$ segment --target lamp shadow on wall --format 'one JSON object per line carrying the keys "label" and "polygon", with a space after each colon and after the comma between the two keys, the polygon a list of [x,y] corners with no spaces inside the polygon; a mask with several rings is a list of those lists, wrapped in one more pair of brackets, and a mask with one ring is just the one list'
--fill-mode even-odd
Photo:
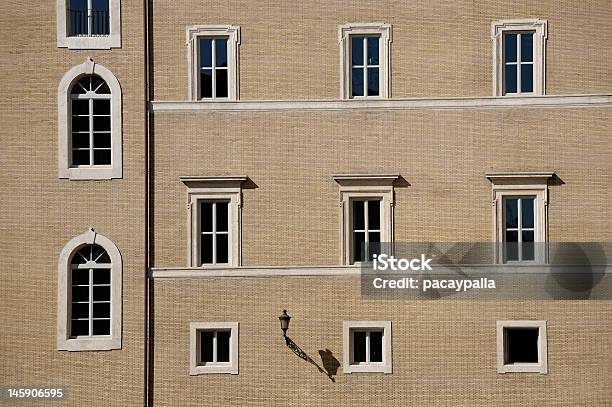
{"label": "lamp shadow on wall", "polygon": [[322,361],[323,367],[322,367],[297,345],[290,337],[286,336],[285,339],[287,347],[297,356],[316,367],[320,373],[324,374],[333,382],[335,382],[335,376],[340,365],[339,361],[334,357],[332,352],[328,349],[318,351]]}

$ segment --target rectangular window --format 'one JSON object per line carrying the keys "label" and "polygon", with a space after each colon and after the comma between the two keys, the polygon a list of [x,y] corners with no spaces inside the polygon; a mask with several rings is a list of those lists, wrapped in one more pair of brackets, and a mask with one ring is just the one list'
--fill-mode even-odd
{"label": "rectangular window", "polygon": [[379,96],[380,80],[380,57],[379,50],[380,36],[367,36],[351,35],[351,93],[352,97],[374,96]]}
{"label": "rectangular window", "polygon": [[535,261],[535,204],[536,200],[535,196],[527,196],[525,197],[504,197],[503,201],[504,209],[504,262],[521,261]]}
{"label": "rectangular window", "polygon": [[229,201],[201,201],[200,206],[200,264],[227,264],[229,260],[229,244],[230,240],[229,223]]}
{"label": "rectangular window", "polygon": [[200,97],[204,99],[209,98],[227,98],[229,93],[228,88],[228,37],[199,37],[199,52],[200,90]]}
{"label": "rectangular window", "polygon": [[371,260],[372,250],[379,249],[374,245],[370,245],[370,243],[381,243],[381,199],[357,199],[352,201],[352,238],[353,246],[352,250],[353,256],[353,262],[360,262]]}
{"label": "rectangular window", "polygon": [[392,373],[391,350],[391,321],[345,321],[343,325],[344,335],[344,373],[367,372]]}
{"label": "rectangular window", "polygon": [[498,373],[519,372],[534,372],[543,374],[547,373],[547,344],[546,321],[497,321],[497,337]]}
{"label": "rectangular window", "polygon": [[108,36],[110,33],[110,19],[109,0],[69,0],[68,16],[69,20],[69,36]]}
{"label": "rectangular window", "polygon": [[238,336],[239,324],[236,322],[216,322],[212,323],[190,323],[190,374],[193,375],[213,373],[221,373],[238,374]]}
{"label": "rectangular window", "polygon": [[528,32],[508,32],[503,34],[504,76],[504,94],[510,94],[533,93],[534,89],[534,32],[530,31]]}

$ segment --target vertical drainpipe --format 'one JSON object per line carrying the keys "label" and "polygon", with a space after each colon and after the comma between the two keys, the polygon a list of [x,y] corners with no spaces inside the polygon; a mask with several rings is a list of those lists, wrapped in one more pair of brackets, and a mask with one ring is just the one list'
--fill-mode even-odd
{"label": "vertical drainpipe", "polygon": [[150,311],[151,300],[150,291],[150,260],[149,255],[150,235],[149,231],[150,223],[150,201],[149,197],[150,189],[150,110],[150,82],[149,23],[150,7],[149,0],[143,0],[143,31],[144,99],[145,116],[144,119],[144,169],[145,173],[144,192],[144,208],[145,212],[144,227],[144,340],[144,344],[143,401],[144,407],[149,407],[152,403],[150,383],[150,356]]}

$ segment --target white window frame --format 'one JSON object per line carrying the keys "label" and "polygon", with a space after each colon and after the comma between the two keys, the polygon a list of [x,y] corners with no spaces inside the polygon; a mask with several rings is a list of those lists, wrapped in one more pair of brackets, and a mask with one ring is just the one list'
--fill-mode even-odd
{"label": "white window frame", "polygon": [[121,0],[109,0],[109,10],[110,34],[107,36],[69,36],[69,25],[68,11],[70,0],[57,0],[56,4],[57,26],[57,48],[82,49],[108,49],[121,47]]}
{"label": "white window frame", "polygon": [[[94,63],[92,59],[87,59],[84,63],[74,67],[65,74],[58,86],[58,175],[59,179],[82,180],[97,180],[122,178],[122,96],[121,87],[117,79],[110,70],[101,65]],[[71,90],[74,84],[84,75],[97,75],[105,81],[111,92],[111,165],[94,165],[73,167],[70,159],[72,150],[71,145],[72,141],[71,128],[72,119],[71,108]]]}
{"label": "white window frame", "polygon": [[[392,325],[391,321],[343,321],[343,371],[345,374],[358,373],[379,373],[392,374]],[[362,362],[358,364],[352,363],[353,353],[353,331],[383,331],[382,356],[382,362]]]}
{"label": "white window frame", "polygon": [[[88,231],[70,240],[60,253],[58,264],[58,297],[57,320],[57,349],[68,351],[92,351],[121,349],[122,333],[122,260],[121,255],[116,245],[109,239],[90,228]],[[107,253],[111,260],[111,334],[107,336],[95,336],[74,338],[70,337],[71,309],[71,298],[70,294],[72,265],[71,260],[73,255],[84,246],[93,244],[101,246]]]}
{"label": "white window frame", "polygon": [[[493,96],[517,97],[545,95],[546,53],[547,27],[547,20],[535,19],[515,19],[513,20],[502,20],[492,22],[491,27],[492,48],[493,56]],[[504,34],[514,32],[523,32],[530,31],[534,32],[533,41],[534,50],[533,61],[533,69],[534,75],[533,92],[510,94],[505,95],[504,84]],[[517,84],[517,91],[521,85]],[[520,43],[516,46],[520,47]]]}
{"label": "white window frame", "polygon": [[355,200],[368,199],[381,199],[380,226],[380,238],[382,243],[392,243],[394,238],[394,189],[393,184],[400,177],[397,174],[387,175],[339,174],[332,177],[340,186],[339,193],[340,215],[340,265],[360,264],[357,262],[353,262],[354,254],[353,255],[352,202]]}
{"label": "white window frame", "polygon": [[[242,183],[248,178],[244,176],[204,176],[200,177],[188,176],[181,176],[181,180],[187,187],[187,218],[188,244],[187,261],[189,267],[218,268],[237,267],[241,266],[241,237]],[[228,244],[228,263],[218,264],[200,264],[200,238],[201,234],[200,205],[201,201],[228,201],[228,227],[229,231]]]}
{"label": "white window frame", "polygon": [[[499,374],[510,373],[533,373],[548,374],[547,353],[547,321],[543,320],[503,320],[497,322],[497,370]],[[505,328],[533,328],[539,330],[538,339],[538,363],[522,363],[506,364],[506,343]]]}
{"label": "white window frame", "polygon": [[[190,325],[190,375],[215,374],[239,374],[239,322],[192,322]],[[199,333],[203,331],[230,331],[230,362],[209,362],[204,365],[199,362],[200,354],[200,346]]]}
{"label": "white window frame", "polygon": [[[554,172],[501,172],[485,174],[492,184],[492,232],[495,249],[495,263],[505,263],[503,244],[505,240],[505,223],[504,198],[534,196],[534,239],[535,261],[520,261],[519,264],[543,264],[547,262],[547,253],[542,243],[548,243],[548,180],[552,178]],[[516,261],[507,263],[517,263]]]}
{"label": "white window frame", "polygon": [[[240,27],[229,25],[196,25],[187,27],[186,34],[188,77],[188,99],[191,100],[207,102],[216,101],[234,101],[239,100],[239,63]],[[199,39],[202,37],[227,37],[228,63],[228,98],[217,98],[214,92],[211,98],[200,98],[200,83],[199,50]]]}
{"label": "white window frame", "polygon": [[[391,97],[391,57],[392,27],[390,24],[382,23],[349,23],[351,24],[340,25],[338,30],[340,51],[341,85],[340,98],[356,100],[363,99],[386,99]],[[352,66],[351,53],[351,35],[362,36],[379,36],[379,95],[375,96],[367,96],[367,90],[364,90],[364,96],[353,97],[351,89],[351,70]],[[367,85],[367,78],[364,80]]]}

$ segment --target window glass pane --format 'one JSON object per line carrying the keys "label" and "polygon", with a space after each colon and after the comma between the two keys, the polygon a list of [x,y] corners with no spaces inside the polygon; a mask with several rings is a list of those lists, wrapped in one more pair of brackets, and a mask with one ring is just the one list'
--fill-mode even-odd
{"label": "window glass pane", "polygon": [[88,150],[73,150],[72,153],[72,165],[76,166],[83,165],[89,165],[90,159],[90,151]]}
{"label": "window glass pane", "polygon": [[88,285],[89,283],[89,270],[85,269],[80,269],[82,270],[74,270],[73,269],[71,278],[72,280],[72,285]]}
{"label": "window glass pane", "polygon": [[222,232],[228,232],[228,202],[216,202],[216,215],[217,219],[216,226],[216,230]]}
{"label": "window glass pane", "polygon": [[94,131],[110,131],[111,129],[111,120],[110,116],[94,116],[93,119]]}
{"label": "window glass pane", "polygon": [[506,237],[505,235],[506,240],[504,244],[506,253],[506,261],[514,261],[519,260],[518,253],[518,231],[506,231]]}
{"label": "window glass pane", "polygon": [[215,40],[216,54],[216,67],[227,67],[227,39],[221,38]]}
{"label": "window glass pane", "polygon": [[533,64],[521,64],[521,92],[533,92]]}
{"label": "window glass pane", "polygon": [[518,242],[518,232],[516,231],[506,231],[506,242]]}
{"label": "window glass pane", "polygon": [[382,362],[383,332],[381,331],[374,331],[370,333],[370,362]]}
{"label": "window glass pane", "polygon": [[90,117],[88,116],[72,116],[72,131],[75,132],[85,132],[89,131],[89,121]]}
{"label": "window glass pane", "polygon": [[96,94],[111,94],[110,89],[106,83],[105,81],[101,86],[97,89]]}
{"label": "window glass pane", "polygon": [[506,364],[521,363],[538,363],[538,342],[539,330],[531,328],[505,328],[506,341]]}
{"label": "window glass pane", "polygon": [[93,306],[93,317],[96,318],[110,318],[110,303],[94,303]]}
{"label": "window glass pane", "polygon": [[108,255],[105,250],[101,248],[102,252],[101,255],[97,256],[96,258],[96,262],[99,263],[111,263],[110,257]]}
{"label": "window glass pane", "polygon": [[364,201],[353,201],[353,230],[364,230],[365,228]]}
{"label": "window glass pane", "polygon": [[85,302],[89,301],[89,287],[87,286],[73,286],[72,289],[72,302]]}
{"label": "window glass pane", "polygon": [[213,221],[212,223],[213,215],[213,203],[209,202],[201,202],[201,210],[200,214],[201,220],[201,232],[212,232],[213,228]]}
{"label": "window glass pane", "polygon": [[228,263],[228,234],[216,234],[217,242],[217,263]]}
{"label": "window glass pane", "polygon": [[357,331],[353,333],[353,362],[355,363],[366,362],[366,332]]}
{"label": "window glass pane", "polygon": [[109,0],[92,0],[92,2],[93,10],[106,11],[110,10],[109,9]]}
{"label": "window glass pane", "polygon": [[94,320],[93,323],[93,335],[110,335],[110,320]]}
{"label": "window glass pane", "polygon": [[212,40],[209,38],[200,38],[199,43],[200,49],[199,47],[200,59],[200,67],[212,67]]}
{"label": "window glass pane", "polygon": [[369,242],[374,243],[380,242],[380,232],[370,232],[368,238],[369,236]]}
{"label": "window glass pane", "polygon": [[100,77],[93,75],[91,75],[90,78],[91,88],[89,89],[95,92],[99,89],[104,82]]}
{"label": "window glass pane", "polygon": [[379,65],[379,37],[367,37],[367,49],[368,65]]}
{"label": "window glass pane", "polygon": [[514,198],[505,199],[505,216],[506,228],[518,228],[518,199]]}
{"label": "window glass pane", "polygon": [[523,228],[534,228],[534,198],[523,198],[521,201],[522,225]]}
{"label": "window glass pane", "polygon": [[200,358],[201,362],[205,363],[206,362],[213,362],[213,348],[214,332],[210,331],[202,331],[200,334],[200,349],[201,353]]}
{"label": "window glass pane", "polygon": [[211,264],[213,260],[213,248],[212,235],[201,234],[200,260],[201,264]]}
{"label": "window glass pane", "polygon": [[111,151],[110,149],[106,149],[104,150],[94,150],[94,165],[110,165],[111,163]]}
{"label": "window glass pane", "polygon": [[212,69],[206,69],[201,71],[200,78],[200,90],[202,98],[212,98]]}
{"label": "window glass pane", "polygon": [[[72,100],[72,115],[89,115],[89,101],[87,100]],[[96,100],[95,102],[94,100],[94,106],[95,104]]]}
{"label": "window glass pane", "polygon": [[81,336],[85,336],[89,335],[89,321],[87,320],[72,320],[71,323],[71,335],[72,337]]}
{"label": "window glass pane", "polygon": [[[100,99],[96,99],[94,100],[93,101],[93,114],[96,115],[110,115],[110,100]],[[73,102],[73,107],[74,105],[74,100]]]}
{"label": "window glass pane", "polygon": [[353,253],[354,261],[358,262],[365,260],[364,246],[365,240],[365,232],[355,232],[353,240],[354,245],[353,246]]}
{"label": "window glass pane", "polygon": [[76,10],[87,11],[88,6],[87,5],[87,0],[70,0],[70,10]]}
{"label": "window glass pane", "polygon": [[105,284],[110,284],[111,278],[110,270],[106,269],[94,269],[93,272],[93,283],[94,285]]}
{"label": "window glass pane", "polygon": [[352,84],[352,96],[364,96],[364,85],[363,68],[352,68],[352,79],[351,77]]}
{"label": "window glass pane", "polygon": [[358,65],[363,65],[364,61],[363,48],[363,44],[364,38],[356,36],[351,36],[351,51],[352,65],[354,66]]}
{"label": "window glass pane", "polygon": [[223,98],[228,97],[228,69],[216,69],[216,97]]}
{"label": "window glass pane", "polygon": [[97,133],[95,134],[94,135],[94,147],[99,148],[111,148],[111,134],[109,133]]}
{"label": "window glass pane", "polygon": [[73,303],[72,306],[72,313],[71,317],[74,319],[84,318],[88,318],[89,316],[89,303]]}
{"label": "window glass pane", "polygon": [[369,68],[367,69],[368,79],[368,96],[378,96],[379,94],[379,69],[377,68]]}
{"label": "window glass pane", "polygon": [[87,0],[70,0],[69,9],[69,21],[70,27],[69,34],[70,36],[81,35],[87,35],[88,31],[87,14]]}
{"label": "window glass pane", "polygon": [[380,230],[380,201],[368,201],[368,221],[369,225],[368,226],[369,230]]}
{"label": "window glass pane", "polygon": [[505,93],[517,93],[517,69],[516,65],[506,65],[505,68],[504,78],[505,80]]}
{"label": "window glass pane", "polygon": [[533,62],[533,33],[521,33],[521,62]]}
{"label": "window glass pane", "polygon": [[534,247],[535,249],[534,238],[534,231],[522,231],[522,259],[527,261],[531,260],[535,260],[535,252]]}
{"label": "window glass pane", "polygon": [[75,148],[89,148],[89,137],[90,137],[89,133],[72,133],[72,147]]}
{"label": "window glass pane", "polygon": [[517,62],[517,34],[504,34],[504,62]]}
{"label": "window glass pane", "polygon": [[110,286],[94,286],[93,289],[93,300],[96,301],[110,301]]}
{"label": "window glass pane", "polygon": [[218,331],[217,334],[217,362],[230,362],[230,337],[231,331]]}

